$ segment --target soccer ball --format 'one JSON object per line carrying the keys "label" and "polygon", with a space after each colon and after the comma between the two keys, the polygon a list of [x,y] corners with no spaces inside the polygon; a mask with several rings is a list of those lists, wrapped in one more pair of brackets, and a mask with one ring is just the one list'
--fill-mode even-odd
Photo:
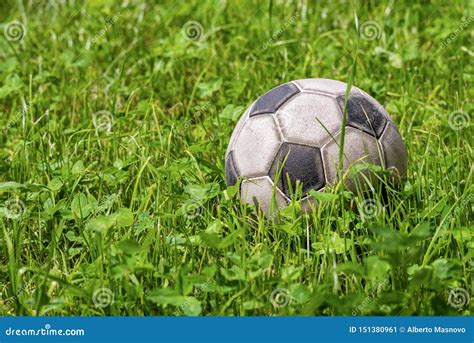
{"label": "soccer ball", "polygon": [[[348,169],[355,164],[369,164],[378,165],[391,170],[399,178],[405,177],[407,166],[407,152],[402,139],[394,123],[380,104],[368,94],[353,85],[350,91],[346,109],[346,122],[344,142],[344,154],[342,170],[338,170],[339,156],[339,147],[345,101],[346,83],[334,80],[317,78],[292,81],[279,86],[269,91],[256,100],[244,113],[235,127],[226,152],[225,167],[226,181],[228,185],[235,185],[241,177],[240,197],[243,202],[257,204],[267,216],[277,207],[282,208],[296,195],[295,190],[299,187],[302,207],[305,211],[315,206],[314,197],[307,196],[310,190],[322,191],[329,184],[335,184],[342,179],[349,190],[355,191],[362,177],[354,176],[348,177]],[[360,168],[362,175],[368,171]]]}

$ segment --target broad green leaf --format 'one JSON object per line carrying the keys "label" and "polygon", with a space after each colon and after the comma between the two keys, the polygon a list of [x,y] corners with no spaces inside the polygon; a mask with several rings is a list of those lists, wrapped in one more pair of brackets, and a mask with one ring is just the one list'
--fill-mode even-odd
{"label": "broad green leaf", "polygon": [[290,281],[295,280],[299,278],[301,274],[301,268],[292,266],[287,266],[289,267],[283,268],[282,272],[281,277],[283,281]]}
{"label": "broad green leaf", "polygon": [[124,162],[120,159],[116,159],[113,165],[114,165],[114,167],[120,170],[121,169],[124,167]]}
{"label": "broad green leaf", "polygon": [[222,83],[222,79],[218,79],[205,83],[199,83],[198,85],[199,93],[200,97],[204,97],[203,98],[211,96],[213,93],[220,89]]}
{"label": "broad green leaf", "polygon": [[72,231],[68,231],[65,235],[68,240],[74,242],[83,242],[83,238],[80,236],[76,236],[74,232]]}
{"label": "broad green leaf", "polygon": [[186,186],[184,190],[189,196],[189,197],[195,201],[205,200],[210,199],[218,195],[220,191],[220,186],[216,183],[207,183],[209,184],[199,185],[198,184],[190,185]]}
{"label": "broad green leaf", "polygon": [[409,237],[419,239],[425,239],[431,237],[434,233],[429,223],[428,222],[424,222],[419,225],[410,233]]}
{"label": "broad green leaf", "polygon": [[299,303],[303,303],[307,301],[311,296],[311,291],[307,286],[300,284],[294,284],[289,287],[289,290],[291,294],[292,299],[296,300]]}
{"label": "broad green leaf", "polygon": [[441,258],[443,259],[438,259],[431,263],[431,265],[433,268],[433,275],[438,278],[443,279],[456,279],[461,277],[463,273],[462,267],[460,262],[456,260],[452,259],[445,259]]}
{"label": "broad green leaf", "polygon": [[114,216],[105,216],[101,215],[103,216],[98,216],[97,218],[93,219],[87,224],[86,229],[92,230],[96,232],[100,233],[104,235],[107,233],[108,229],[112,227],[115,223],[115,219]]}
{"label": "broad green leaf", "polygon": [[219,118],[233,121],[237,121],[240,117],[245,109],[241,106],[235,106],[231,104],[225,107],[223,111],[219,114]]}
{"label": "broad green leaf", "polygon": [[16,74],[10,74],[6,76],[6,80],[5,78],[2,83],[3,83],[2,87],[0,87],[0,99],[6,98],[6,97],[16,93],[20,91],[21,90],[23,86],[23,82],[22,82],[20,77]]}
{"label": "broad green leaf", "polygon": [[257,262],[258,267],[261,268],[265,269],[270,267],[271,266],[273,262],[273,258],[274,258],[272,254],[267,252],[263,252],[256,255],[252,258],[252,260],[256,260]]}
{"label": "broad green leaf", "polygon": [[193,297],[186,297],[185,303],[181,304],[180,308],[184,313],[187,316],[198,316],[202,313],[202,309],[200,301]]}
{"label": "broad green leaf", "polygon": [[124,227],[129,226],[133,224],[133,214],[129,208],[120,208],[117,212],[112,215],[115,219],[118,227]]}
{"label": "broad green leaf", "polygon": [[48,183],[48,188],[49,188],[53,191],[59,191],[61,188],[63,184],[63,183],[59,178],[55,177]]}
{"label": "broad green leaf", "polygon": [[452,232],[453,237],[458,241],[463,243],[465,242],[474,241],[474,229],[469,230],[469,228],[464,228],[460,227],[462,228],[453,229]]}
{"label": "broad green leaf", "polygon": [[364,264],[368,278],[372,280],[378,280],[382,279],[386,277],[388,272],[392,268],[388,261],[384,260],[377,256],[370,256],[364,259]]}
{"label": "broad green leaf", "polygon": [[186,301],[187,297],[180,295],[178,291],[173,289],[167,288],[163,288],[161,289],[157,289],[153,290],[148,294],[147,298],[153,302],[160,305],[168,305],[179,306],[183,305]]}
{"label": "broad green leaf", "polygon": [[346,262],[337,265],[336,270],[338,272],[343,272],[347,274],[353,274],[361,276],[365,276],[365,271],[364,267],[360,264],[353,262]]}
{"label": "broad green leaf", "polygon": [[82,172],[85,168],[83,162],[80,160],[73,165],[71,172],[73,174],[78,174],[82,173]]}
{"label": "broad green leaf", "polygon": [[218,248],[219,246],[220,241],[221,241],[218,235],[211,233],[204,232],[200,232],[199,235],[199,236],[201,239],[203,244],[211,248]]}
{"label": "broad green leaf", "polygon": [[246,274],[245,276],[245,271],[241,268],[235,265],[230,269],[221,269],[221,273],[227,280],[232,281],[237,281],[235,280],[243,281],[247,281]]}
{"label": "broad green leaf", "polygon": [[410,287],[413,289],[417,289],[428,286],[430,284],[433,272],[433,268],[430,266],[420,266],[416,264],[411,266],[407,270],[409,277]]}
{"label": "broad green leaf", "polygon": [[81,219],[86,218],[91,212],[91,207],[90,209],[88,198],[82,193],[77,193],[74,197],[72,202],[71,203],[71,210],[74,216]]}
{"label": "broad green leaf", "polygon": [[225,195],[226,200],[228,200],[232,198],[239,192],[240,186],[240,181],[235,184],[236,185],[230,186],[228,186],[224,192],[224,197]]}
{"label": "broad green leaf", "polygon": [[310,197],[311,196],[318,201],[323,202],[329,202],[337,200],[339,196],[337,194],[333,194],[329,193],[316,191],[314,190],[310,190],[309,193]]}
{"label": "broad green leaf", "polygon": [[242,237],[243,233],[244,233],[244,229],[240,229],[234,231],[228,235],[224,237],[220,243],[220,247],[222,248],[226,248],[237,242],[240,237]]}
{"label": "broad green leaf", "polygon": [[26,186],[23,184],[11,181],[7,181],[9,182],[0,182],[0,191],[6,191],[18,189],[23,188]]}
{"label": "broad green leaf", "polygon": [[264,304],[256,300],[248,300],[243,303],[242,306],[244,310],[253,310],[258,309],[264,307]]}
{"label": "broad green leaf", "polygon": [[217,234],[221,232],[222,226],[221,222],[217,219],[216,219],[209,224],[205,231],[207,232],[205,233],[216,234]]}
{"label": "broad green leaf", "polygon": [[131,254],[138,253],[143,249],[141,245],[140,245],[135,241],[128,239],[117,243],[117,247],[124,252],[128,254]]}

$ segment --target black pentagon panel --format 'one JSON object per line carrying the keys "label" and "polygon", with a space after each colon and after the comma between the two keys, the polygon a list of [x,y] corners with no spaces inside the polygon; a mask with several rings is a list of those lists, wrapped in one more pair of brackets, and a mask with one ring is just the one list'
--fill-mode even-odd
{"label": "black pentagon panel", "polygon": [[[350,95],[347,104],[347,125],[348,125],[361,130],[378,138],[380,137],[386,125],[387,120],[383,112],[367,98],[361,95]],[[345,96],[342,95],[336,98],[342,113],[343,113]]]}
{"label": "black pentagon panel", "polygon": [[225,162],[225,173],[226,181],[227,185],[232,186],[236,184],[239,176],[239,174],[236,168],[233,157],[233,152],[231,151],[228,155]]}
{"label": "black pentagon panel", "polygon": [[250,117],[261,114],[268,113],[273,113],[286,101],[293,96],[299,92],[297,87],[291,83],[286,83],[271,90],[266,93],[259,98],[255,103],[249,113]]}
{"label": "black pentagon panel", "polygon": [[[320,149],[315,147],[291,143],[283,143],[278,152],[270,170],[270,176],[282,191],[288,198],[292,196],[296,188],[296,182],[300,181],[302,185],[303,197],[310,189],[319,190],[324,186],[325,182],[323,164]],[[289,176],[290,183],[289,185],[287,175]],[[274,180],[278,175],[278,181]]]}

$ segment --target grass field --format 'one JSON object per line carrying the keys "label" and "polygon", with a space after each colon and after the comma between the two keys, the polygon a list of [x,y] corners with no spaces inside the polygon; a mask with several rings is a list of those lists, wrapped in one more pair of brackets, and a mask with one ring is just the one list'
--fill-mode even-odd
{"label": "grass field", "polygon": [[[396,1],[363,3],[358,1],[198,1],[151,4],[137,1],[17,1],[0,2],[0,76],[0,170],[0,315],[472,315],[474,301],[467,302],[474,288],[472,276],[474,244],[473,207],[473,55],[473,1],[431,2]],[[262,93],[288,80],[317,77],[348,81],[353,74],[353,83],[382,102],[398,126],[409,152],[408,178],[400,187],[387,187],[384,194],[352,194],[339,185],[322,198],[317,211],[301,215],[297,201],[281,212],[279,220],[269,221],[235,199],[236,187],[226,188],[224,177],[224,154],[234,125],[247,106]]]}

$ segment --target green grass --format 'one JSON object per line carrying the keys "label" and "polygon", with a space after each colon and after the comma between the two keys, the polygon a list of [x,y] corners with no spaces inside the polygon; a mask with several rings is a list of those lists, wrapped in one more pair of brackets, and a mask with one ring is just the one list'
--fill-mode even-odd
{"label": "green grass", "polygon": [[[0,35],[0,125],[3,129],[0,139],[0,315],[470,315],[474,305],[452,306],[454,288],[462,288],[472,295],[473,240],[473,133],[470,118],[473,108],[472,1],[420,3],[411,1],[383,2],[243,1],[197,1],[151,5],[130,0],[125,7],[110,1],[46,2],[17,0],[0,4],[1,30],[14,20],[22,22],[27,32],[19,42]],[[234,188],[226,189],[224,178],[224,153],[234,125],[247,106],[262,93],[291,79],[323,77],[348,81],[370,93],[384,105],[400,129],[409,153],[408,178],[400,187],[387,186],[368,195],[349,193],[340,185],[321,198],[318,211],[300,216],[296,202],[282,212],[278,221],[267,220],[236,200]],[[186,39],[182,29],[189,20],[199,22],[203,30],[198,40]],[[374,40],[363,39],[356,29],[368,21],[376,22]]]}

